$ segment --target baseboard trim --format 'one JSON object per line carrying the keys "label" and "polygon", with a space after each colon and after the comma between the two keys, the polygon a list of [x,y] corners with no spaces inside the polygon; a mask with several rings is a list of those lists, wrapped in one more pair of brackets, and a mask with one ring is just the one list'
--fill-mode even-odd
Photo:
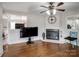
{"label": "baseboard trim", "polygon": [[47,40],[43,40],[41,41],[47,42],[56,43],[60,44],[64,44],[64,42],[62,41],[51,40],[45,39]]}

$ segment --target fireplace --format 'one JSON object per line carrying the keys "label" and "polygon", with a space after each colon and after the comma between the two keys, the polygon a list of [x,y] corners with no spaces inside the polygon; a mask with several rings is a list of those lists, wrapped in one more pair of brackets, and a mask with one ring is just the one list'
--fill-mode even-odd
{"label": "fireplace", "polygon": [[59,29],[46,29],[46,39],[57,40],[59,40]]}

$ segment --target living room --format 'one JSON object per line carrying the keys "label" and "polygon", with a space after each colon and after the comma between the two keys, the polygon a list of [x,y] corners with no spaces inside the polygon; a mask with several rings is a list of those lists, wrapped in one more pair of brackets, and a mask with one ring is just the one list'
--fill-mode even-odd
{"label": "living room", "polygon": [[[48,57],[52,56],[50,57],[56,56],[54,57],[67,56],[65,57],[72,56],[70,57],[77,56],[78,58],[79,54],[79,43],[78,45],[79,39],[78,41],[79,37],[79,33],[78,35],[79,31],[78,32],[79,28],[79,2],[0,2],[0,16],[1,20],[0,25],[1,30],[0,31],[1,32],[0,37],[2,34],[2,40],[0,40],[1,47],[0,50],[0,55],[4,57],[29,57],[27,56],[32,57]],[[73,40],[75,41],[69,41],[70,37],[69,37],[71,32],[75,32],[77,33],[76,37],[77,41]],[[48,13],[47,11],[51,10],[55,9],[56,9],[55,15],[50,12]],[[30,32],[29,31],[33,33],[32,35],[29,35],[31,36],[25,34],[26,33]],[[48,17],[51,16],[52,16],[53,20]],[[24,35],[23,34],[21,38],[21,34],[23,33],[24,33]],[[30,29],[28,31],[28,28],[32,28]],[[22,30],[27,30],[25,31],[20,31]],[[74,33],[73,35],[75,36]],[[72,36],[71,38],[73,39]],[[54,11],[53,12],[54,14]],[[69,40],[66,40],[67,39]]]}

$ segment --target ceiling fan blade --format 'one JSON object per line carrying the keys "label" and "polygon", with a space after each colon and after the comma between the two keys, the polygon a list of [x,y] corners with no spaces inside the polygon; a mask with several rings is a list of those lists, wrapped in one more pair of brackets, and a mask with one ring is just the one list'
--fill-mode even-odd
{"label": "ceiling fan blade", "polygon": [[52,5],[56,2],[49,2],[50,5]]}
{"label": "ceiling fan blade", "polygon": [[55,10],[62,11],[63,11],[64,13],[65,9],[57,9]]}
{"label": "ceiling fan blade", "polygon": [[57,7],[63,5],[65,3],[61,2],[59,3],[58,3]]}
{"label": "ceiling fan blade", "polygon": [[42,11],[39,13],[43,13],[49,10],[44,10],[46,11]]}
{"label": "ceiling fan blade", "polygon": [[40,7],[49,8],[46,6],[42,6],[44,5],[40,6]]}

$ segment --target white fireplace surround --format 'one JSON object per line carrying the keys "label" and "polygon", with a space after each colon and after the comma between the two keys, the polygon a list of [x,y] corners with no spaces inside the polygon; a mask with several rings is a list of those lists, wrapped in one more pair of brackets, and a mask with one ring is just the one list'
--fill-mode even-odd
{"label": "white fireplace surround", "polygon": [[45,38],[45,40],[41,40],[46,42],[57,43],[64,44],[65,42],[64,36],[65,38],[67,34],[68,36],[68,31],[66,34],[66,30],[62,29],[60,26],[58,20],[57,23],[53,24],[50,24],[46,23],[45,30],[45,35],[46,35],[46,29],[58,29],[59,31],[59,40],[54,40],[46,39],[46,36]]}

